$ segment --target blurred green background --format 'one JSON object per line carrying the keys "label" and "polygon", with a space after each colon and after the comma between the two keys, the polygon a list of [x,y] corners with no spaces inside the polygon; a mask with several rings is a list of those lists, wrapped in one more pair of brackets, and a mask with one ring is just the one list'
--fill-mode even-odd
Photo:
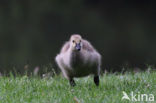
{"label": "blurred green background", "polygon": [[60,0],[0,0],[0,72],[16,70],[18,72],[23,72],[28,68],[30,72],[37,66],[41,67],[41,72],[47,65],[47,68],[55,68],[55,63],[54,59],[56,55],[60,50],[60,48],[65,41],[69,39],[70,35],[74,33],[78,33],[91,42],[95,47],[101,54],[103,58],[102,61],[102,69],[114,70],[118,70],[125,66],[136,68],[136,67],[143,68],[147,65],[156,65],[156,6],[154,0],[64,0],[66,1]]}

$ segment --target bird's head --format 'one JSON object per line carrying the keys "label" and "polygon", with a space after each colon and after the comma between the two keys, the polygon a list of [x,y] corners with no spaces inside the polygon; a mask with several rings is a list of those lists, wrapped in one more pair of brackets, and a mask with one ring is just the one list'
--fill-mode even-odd
{"label": "bird's head", "polygon": [[70,39],[70,44],[72,45],[70,45],[72,49],[72,50],[77,51],[81,51],[82,47],[82,37],[78,34],[73,34]]}

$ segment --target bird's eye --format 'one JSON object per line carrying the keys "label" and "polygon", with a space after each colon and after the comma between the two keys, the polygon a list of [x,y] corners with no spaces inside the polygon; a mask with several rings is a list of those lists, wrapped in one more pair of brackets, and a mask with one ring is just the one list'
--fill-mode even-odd
{"label": "bird's eye", "polygon": [[72,42],[74,43],[76,41],[73,40]]}

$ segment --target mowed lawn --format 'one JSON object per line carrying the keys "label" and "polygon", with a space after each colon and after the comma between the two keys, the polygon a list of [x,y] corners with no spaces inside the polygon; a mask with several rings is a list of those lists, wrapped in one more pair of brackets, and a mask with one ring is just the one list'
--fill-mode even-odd
{"label": "mowed lawn", "polygon": [[[52,78],[47,79],[35,77],[20,76],[14,77],[13,76],[7,77],[0,77],[0,103],[130,103],[133,101],[126,100],[122,100],[123,93],[122,92],[124,91],[129,95],[132,91],[137,94],[154,94],[155,96],[155,103],[156,103],[156,71],[147,72],[149,71],[145,72],[135,73],[115,74],[111,74],[107,73],[102,76],[100,76],[100,86],[96,87],[93,81],[93,77],[91,76],[87,76],[89,77],[75,79],[77,85],[74,87],[70,87],[68,82],[67,80],[60,76],[50,77]],[[146,103],[145,100],[144,103]]]}

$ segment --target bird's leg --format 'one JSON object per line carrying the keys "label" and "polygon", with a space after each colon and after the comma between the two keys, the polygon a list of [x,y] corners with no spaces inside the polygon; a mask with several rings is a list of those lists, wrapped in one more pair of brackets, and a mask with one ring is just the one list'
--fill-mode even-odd
{"label": "bird's leg", "polygon": [[99,76],[94,76],[94,83],[97,85],[95,86],[99,86]]}
{"label": "bird's leg", "polygon": [[74,87],[76,84],[73,78],[70,78],[69,81],[70,85]]}

